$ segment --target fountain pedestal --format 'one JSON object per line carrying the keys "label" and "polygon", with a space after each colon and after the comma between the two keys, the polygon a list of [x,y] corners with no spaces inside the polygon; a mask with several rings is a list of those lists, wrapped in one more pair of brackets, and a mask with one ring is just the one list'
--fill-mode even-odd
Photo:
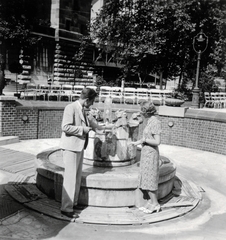
{"label": "fountain pedestal", "polygon": [[[83,168],[80,193],[78,203],[82,205],[105,207],[119,207],[138,206],[143,204],[146,200],[142,193],[138,188],[140,150],[134,145],[129,143],[138,139],[139,122],[140,123],[138,115],[135,114],[133,119],[128,123],[124,113],[120,110],[117,114],[118,119],[113,130],[109,132],[98,131],[89,133],[89,143],[86,150],[84,151]],[[46,194],[58,201],[61,201],[61,196],[63,181],[64,167],[62,155],[60,149],[54,149],[39,154],[36,161],[37,165],[37,176],[36,183],[38,188]],[[162,198],[169,194],[173,188],[174,178],[176,173],[176,169],[173,163],[169,161],[160,167],[158,198]]]}
{"label": "fountain pedestal", "polygon": [[86,150],[84,152],[84,158],[83,163],[87,165],[108,168],[120,167],[125,166],[129,166],[137,161],[136,157],[136,153],[137,147],[129,143],[132,142],[131,141],[137,133],[138,128],[129,128],[129,130],[122,127],[120,127],[113,133],[110,131],[106,132],[102,131],[93,132],[92,130],[89,135],[89,143]]}
{"label": "fountain pedestal", "polygon": [[[83,170],[80,194],[79,197],[79,204],[83,205],[94,206],[114,207],[133,206],[140,206],[144,200],[142,193],[137,187],[139,171],[139,161],[140,149],[137,150],[136,160],[138,162],[131,165],[123,167],[107,168],[83,165]],[[37,177],[36,180],[37,187],[48,196],[53,198],[57,201],[61,201],[61,196],[63,180],[64,168],[62,157],[61,149],[51,149],[37,155],[36,164]],[[159,189],[158,194],[158,198],[162,198],[169,194],[173,187],[174,179],[176,172],[176,166],[171,162],[164,164],[160,167]]]}

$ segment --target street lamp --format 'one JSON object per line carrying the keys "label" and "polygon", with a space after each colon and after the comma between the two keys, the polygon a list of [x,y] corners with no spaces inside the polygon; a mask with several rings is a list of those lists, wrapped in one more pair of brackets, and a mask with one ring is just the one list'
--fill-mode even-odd
{"label": "street lamp", "polygon": [[3,90],[5,86],[5,82],[4,69],[4,56],[2,50],[3,41],[3,37],[1,33],[0,34],[0,95],[3,95]]}
{"label": "street lamp", "polygon": [[193,42],[193,47],[194,51],[198,54],[197,62],[196,77],[195,86],[193,90],[192,104],[191,107],[194,108],[199,108],[199,93],[200,91],[198,87],[199,74],[200,64],[201,54],[206,50],[208,43],[208,37],[204,34],[202,30],[194,37]]}

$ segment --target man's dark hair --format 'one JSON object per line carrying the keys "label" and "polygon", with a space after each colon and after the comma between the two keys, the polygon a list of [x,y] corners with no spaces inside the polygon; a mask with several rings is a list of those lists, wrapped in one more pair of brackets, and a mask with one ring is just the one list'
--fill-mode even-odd
{"label": "man's dark hair", "polygon": [[97,95],[96,91],[93,89],[84,87],[81,93],[81,94],[80,98],[83,99],[88,98],[90,100],[96,99],[95,98]]}

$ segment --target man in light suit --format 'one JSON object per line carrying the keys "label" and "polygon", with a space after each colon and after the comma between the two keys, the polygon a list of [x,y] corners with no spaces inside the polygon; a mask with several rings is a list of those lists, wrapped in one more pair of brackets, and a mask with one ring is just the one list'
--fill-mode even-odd
{"label": "man in light suit", "polygon": [[81,93],[80,98],[76,101],[66,106],[64,111],[62,123],[62,134],[61,139],[60,146],[63,151],[63,159],[65,166],[63,185],[62,191],[61,212],[64,215],[71,218],[78,217],[74,213],[73,208],[78,204],[78,200],[80,188],[82,173],[83,156],[84,150],[88,143],[88,134],[90,130],[100,129],[104,129],[106,128],[111,129],[114,125],[102,126],[98,125],[95,121],[87,118],[84,109],[90,107],[93,103],[97,94],[93,89],[88,88],[84,88]]}

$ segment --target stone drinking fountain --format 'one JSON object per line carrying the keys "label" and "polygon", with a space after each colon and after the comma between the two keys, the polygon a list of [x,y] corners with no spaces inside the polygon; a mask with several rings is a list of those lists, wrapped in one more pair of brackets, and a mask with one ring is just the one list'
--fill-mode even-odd
{"label": "stone drinking fountain", "polygon": [[[136,141],[139,136],[139,129],[142,124],[142,117],[137,113],[133,113],[129,118],[125,111],[119,110],[115,112],[115,117],[113,121],[115,126],[112,131],[91,131],[89,135],[89,143],[87,148],[84,153],[83,170],[79,200],[79,205],[85,206],[102,207],[109,208],[130,207],[139,206],[146,201],[145,197],[141,191],[137,186],[138,182],[140,154],[140,148],[131,144],[131,141]],[[61,197],[64,169],[61,150],[59,148],[55,148],[42,152],[36,156],[36,185],[43,193],[59,202],[61,201]],[[161,199],[167,196],[173,189],[176,170],[174,163],[165,157],[161,156],[158,198]],[[98,120],[101,112],[97,109],[91,109],[90,114]],[[107,109],[104,113],[104,120],[109,121],[108,117],[112,114]]]}

